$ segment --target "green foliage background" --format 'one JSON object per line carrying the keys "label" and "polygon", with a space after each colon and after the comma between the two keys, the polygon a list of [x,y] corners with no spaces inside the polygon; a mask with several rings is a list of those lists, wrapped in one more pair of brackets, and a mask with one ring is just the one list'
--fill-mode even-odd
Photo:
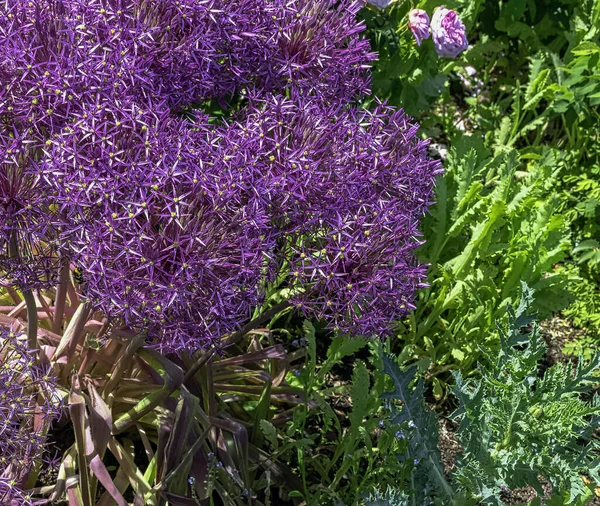
{"label": "green foliage background", "polygon": [[423,134],[433,138],[432,151],[443,158],[446,173],[438,182],[437,203],[423,228],[425,244],[419,253],[423,261],[431,264],[429,289],[421,293],[416,314],[399,326],[400,345],[395,349],[404,360],[420,360],[420,368],[432,374],[438,399],[445,395],[444,384],[452,381],[447,372],[457,367],[469,375],[479,355],[478,346],[499,343],[493,322],[506,316],[506,304],[517,299],[520,281],[525,281],[538,292],[535,308],[543,319],[560,310],[576,325],[587,330],[581,343],[571,343],[566,351],[589,353],[599,338],[600,226],[600,149],[598,145],[600,130],[600,1],[477,1],[444,2],[447,7],[456,9],[466,24],[470,48],[456,60],[439,59],[429,38],[418,48],[406,24],[408,9],[419,6],[431,14],[440,1],[396,2],[385,10],[367,9],[363,11],[369,37],[381,56],[374,69],[374,93],[407,110],[422,123]]}

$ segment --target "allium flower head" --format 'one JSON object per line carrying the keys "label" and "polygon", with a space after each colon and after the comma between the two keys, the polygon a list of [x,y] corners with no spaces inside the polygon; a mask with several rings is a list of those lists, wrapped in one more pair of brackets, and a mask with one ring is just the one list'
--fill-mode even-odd
{"label": "allium flower head", "polygon": [[51,210],[48,193],[37,177],[35,168],[40,147],[32,140],[22,135],[13,127],[0,124],[0,270],[3,274],[5,283],[17,283],[21,290],[44,285],[51,280],[55,269],[57,226],[59,222],[57,214]]}
{"label": "allium flower head", "polygon": [[360,1],[337,2],[333,0],[325,0],[317,2],[313,0],[298,0],[294,2],[285,3],[276,18],[274,29],[276,45],[271,48],[272,53],[265,60],[269,67],[268,72],[274,76],[274,81],[265,75],[265,89],[279,93],[288,87],[295,96],[308,97],[326,101],[352,101],[369,92],[370,86],[370,76],[367,71],[371,63],[377,57],[370,50],[368,41],[358,35],[364,30],[364,25],[356,21],[356,16],[362,5]]}
{"label": "allium flower head", "polygon": [[112,36],[100,11],[100,3],[96,1],[80,2],[74,0],[30,2],[17,0],[0,3],[0,67],[5,68],[6,80],[4,86],[7,91],[5,103],[7,119],[21,131],[45,140],[68,122],[71,112],[86,107],[88,100],[100,90],[106,96],[122,86],[126,78],[127,59],[116,51],[119,38],[118,27]]}
{"label": "allium flower head", "polygon": [[443,6],[437,8],[432,17],[430,25],[432,36],[438,56],[454,58],[468,47],[468,42],[466,36],[465,26],[455,11],[448,9]]}
{"label": "allium flower head", "polygon": [[[44,149],[54,136],[69,123],[71,115],[85,107],[90,96],[99,89],[109,87],[107,74],[119,79],[115,72],[107,73],[107,53],[96,40],[90,44],[97,34],[91,34],[82,27],[83,12],[79,10],[69,11],[68,7],[75,9],[75,3],[49,2],[45,5],[17,0],[0,3],[0,145],[0,268],[9,283],[18,285],[21,289],[47,285],[56,273],[56,260],[60,244],[57,237],[65,215],[58,212],[49,189],[40,180],[38,167]],[[92,21],[89,12],[86,19]]]}
{"label": "allium flower head", "polygon": [[35,354],[27,349],[24,335],[16,335],[3,327],[0,331],[0,499],[4,499],[3,504],[12,504],[4,498],[26,500],[18,489],[24,486],[28,476],[38,465],[47,452],[47,431],[51,423],[60,413],[60,399],[56,393],[55,380],[46,366],[33,363]]}
{"label": "allium flower head", "polygon": [[256,169],[252,185],[262,189],[261,198],[279,238],[280,252],[273,257],[287,257],[291,287],[295,290],[294,302],[306,312],[326,319],[331,327],[351,335],[383,335],[389,332],[392,320],[412,309],[412,295],[424,279],[425,271],[414,259],[412,252],[419,243],[415,240],[419,218],[431,202],[434,178],[440,164],[426,159],[426,143],[416,138],[417,127],[408,120],[403,112],[381,105],[370,111],[350,109],[337,105],[326,107],[317,102],[304,102],[301,107],[282,97],[266,97],[250,103],[249,112],[241,128],[233,124],[226,137],[248,155]]}
{"label": "allium flower head", "polygon": [[408,23],[409,27],[415,38],[418,46],[420,46],[423,40],[429,38],[430,35],[429,30],[430,21],[429,17],[425,11],[421,9],[412,9],[409,13],[409,18]]}
{"label": "allium flower head", "polygon": [[205,116],[191,122],[171,117],[168,109],[145,110],[133,103],[113,103],[113,107],[84,114],[67,132],[48,148],[43,172],[56,193],[57,202],[76,215],[69,239],[77,263],[85,266],[85,297],[111,316],[122,317],[132,326],[147,328],[151,337],[159,338],[160,345],[178,349],[189,347],[206,347],[225,333],[236,330],[259,299],[259,290],[274,239],[266,212],[258,203],[258,196],[246,191],[247,174],[243,153],[218,149],[220,133],[208,125]]}
{"label": "allium flower head", "polygon": [[10,101],[15,113],[35,129],[44,128],[46,135],[66,122],[72,110],[83,107],[97,95],[101,103],[113,96],[133,95],[142,101],[166,101],[171,108],[178,109],[207,100],[230,97],[246,88],[289,89],[297,93],[333,96],[336,92],[352,99],[369,90],[369,79],[365,70],[376,56],[369,52],[368,42],[358,37],[364,26],[356,21],[356,14],[362,4],[356,0],[337,6],[335,1],[296,0],[292,2],[256,0],[216,0],[209,2],[194,0],[166,0],[107,3],[100,0],[81,1],[73,0],[31,2],[27,0],[14,0],[0,6],[0,75],[5,74],[10,90]]}
{"label": "allium flower head", "polygon": [[169,106],[175,109],[187,107],[191,104],[215,98],[229,97],[247,86],[251,86],[260,75],[265,64],[266,47],[276,31],[274,19],[281,10],[279,2],[267,3],[263,0],[216,0],[209,2],[194,0],[158,0],[145,2],[132,2],[127,5],[117,4],[106,14],[119,35],[118,41],[112,41],[115,54],[124,54],[130,79],[123,91],[130,92],[137,88],[143,100],[166,100]]}

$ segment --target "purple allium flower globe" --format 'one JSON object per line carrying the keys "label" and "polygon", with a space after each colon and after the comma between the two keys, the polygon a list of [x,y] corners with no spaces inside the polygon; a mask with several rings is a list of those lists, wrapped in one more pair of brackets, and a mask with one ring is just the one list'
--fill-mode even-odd
{"label": "purple allium flower globe", "polygon": [[47,431],[51,423],[60,415],[61,401],[56,389],[56,381],[46,366],[34,363],[35,353],[27,349],[25,336],[13,333],[3,327],[0,332],[0,504],[16,504],[20,505],[29,504],[27,496],[20,489],[25,486],[28,476],[48,453],[47,444]]}
{"label": "purple allium flower globe", "polygon": [[71,205],[75,225],[70,233],[70,243],[76,246],[75,260],[85,267],[85,296],[111,316],[124,317],[129,323],[144,324],[152,337],[160,337],[161,345],[179,349],[200,344],[207,347],[221,336],[236,329],[260,299],[259,288],[267,273],[269,254],[273,250],[275,237],[267,211],[259,199],[259,187],[248,185],[256,169],[245,161],[246,153],[220,148],[221,131],[208,125],[207,118],[201,117],[194,122],[173,118],[167,109],[142,110],[133,103],[115,103],[111,108],[86,113],[73,125],[77,135],[67,131],[48,147],[43,171],[62,206]]}
{"label": "purple allium flower globe", "polygon": [[420,46],[423,40],[429,38],[430,34],[429,30],[430,22],[429,17],[425,11],[421,9],[412,9],[409,13],[409,17],[408,24],[411,31],[416,41],[418,46]]}
{"label": "purple allium flower globe", "polygon": [[443,6],[437,8],[432,17],[430,27],[433,41],[438,55],[444,57],[455,58],[463,51],[468,48],[468,42],[466,36],[466,30],[464,25],[457,13],[453,10],[448,9]]}
{"label": "purple allium flower globe", "polygon": [[305,102],[300,106],[282,97],[269,97],[251,104],[251,111],[241,129],[236,125],[231,125],[227,138],[253,157],[252,165],[258,167],[250,186],[264,188],[263,199],[279,238],[280,251],[289,252],[284,256],[275,252],[272,257],[286,259],[294,302],[309,314],[325,318],[332,327],[350,335],[386,335],[394,318],[412,308],[411,298],[425,276],[425,269],[417,265],[410,253],[418,243],[414,239],[418,234],[418,218],[431,202],[433,175],[440,169],[437,163],[426,159],[426,143],[416,138],[417,127],[408,120],[403,112],[381,105],[370,111]]}
{"label": "purple allium flower globe", "polygon": [[[275,3],[281,6],[273,17],[277,20],[270,37],[275,43],[268,43],[264,61],[258,66],[260,79],[255,82],[254,90],[276,93],[289,90],[293,99],[311,98],[329,102],[351,102],[370,91],[370,78],[368,69],[377,56],[370,51],[369,42],[359,36],[364,26],[356,20],[356,15],[363,5],[361,1],[344,1],[338,3],[334,1],[296,0],[286,3]],[[264,0],[265,5],[272,5]]]}
{"label": "purple allium flower globe", "polygon": [[[425,280],[425,268],[415,260],[419,220],[432,201],[435,175],[441,171],[438,163],[426,159],[426,142],[417,138],[417,126],[399,110],[378,103],[369,111],[358,106],[370,89],[370,65],[375,56],[360,33],[365,27],[355,19],[362,2],[302,0],[133,1],[125,3],[11,0],[0,3],[0,123],[5,135],[0,146],[0,184],[0,210],[34,245],[21,241],[17,249],[30,265],[48,247],[48,258],[63,257],[83,268],[85,284],[80,287],[83,296],[97,309],[146,333],[161,348],[173,351],[218,346],[224,337],[241,328],[273,282],[285,284],[293,304],[307,315],[324,318],[331,328],[353,336],[386,336],[393,321],[411,309],[415,291]],[[225,120],[207,116],[201,109],[206,102],[221,104]],[[0,242],[14,234],[15,226],[1,225]],[[9,254],[1,256],[0,269],[8,271]],[[16,180],[26,191],[14,194]],[[38,268],[40,280],[50,277]]]}
{"label": "purple allium flower globe", "polygon": [[50,211],[47,191],[41,184],[35,172],[36,154],[41,147],[34,140],[22,135],[14,128],[9,128],[0,123],[0,269],[2,285],[15,284],[22,290],[46,285],[53,277],[56,266],[57,226],[59,222],[57,214]]}

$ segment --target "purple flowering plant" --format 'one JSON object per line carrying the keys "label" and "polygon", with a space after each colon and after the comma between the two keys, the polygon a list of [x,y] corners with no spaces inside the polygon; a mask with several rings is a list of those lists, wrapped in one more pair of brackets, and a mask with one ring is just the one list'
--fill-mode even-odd
{"label": "purple flowering plant", "polygon": [[423,40],[429,38],[430,34],[430,20],[428,14],[422,9],[412,9],[408,15],[408,22],[409,28],[414,36],[418,46],[420,46]]}
{"label": "purple flowering plant", "polygon": [[[120,9],[102,7],[102,3],[63,3],[30,7],[28,3],[9,2],[4,12],[2,60],[6,73],[2,115],[20,145],[3,149],[5,173],[17,173],[15,185],[31,187],[32,198],[6,184],[7,212],[24,217],[2,235],[27,236],[31,245],[17,240],[25,264],[37,262],[53,244],[54,254],[84,267],[87,276],[84,297],[92,306],[132,326],[146,326],[159,345],[172,350],[206,348],[241,327],[251,308],[262,302],[265,287],[286,270],[294,295],[290,301],[308,314],[324,317],[332,327],[354,335],[386,335],[390,322],[410,309],[412,297],[425,275],[412,257],[419,219],[430,202],[436,163],[426,160],[425,147],[409,119],[383,105],[367,112],[350,104],[368,90],[368,64],[373,59],[354,19],[357,3],[345,9],[307,2],[274,5],[252,17],[247,4],[228,6],[213,20],[202,2],[161,2]],[[185,120],[174,115],[179,108],[238,92],[248,99],[228,124],[217,124],[193,107]],[[165,27],[164,41],[157,43],[157,27]],[[260,51],[265,60],[249,57]],[[173,37],[180,42],[171,52]]]}
{"label": "purple flowering plant", "polygon": [[26,336],[21,332],[15,332],[3,327],[0,331],[0,503],[12,506],[31,504],[30,497],[22,491],[31,477],[35,480],[41,464],[50,462],[47,444],[47,432],[52,422],[61,414],[61,397],[57,390],[57,381],[47,364],[37,364],[34,351],[28,349]]}
{"label": "purple flowering plant", "polygon": [[433,14],[431,21],[431,33],[438,55],[444,57],[455,58],[468,47],[464,24],[456,12],[443,6],[439,6]]}
{"label": "purple flowering plant", "polygon": [[[26,320],[28,350],[36,367],[50,368],[61,382],[76,429],[77,457],[62,461],[65,473],[83,472],[77,487],[91,501],[98,480],[119,505],[124,499],[100,461],[107,448],[119,460],[122,448],[114,435],[137,428],[163,408],[171,413],[165,424],[172,432],[157,443],[167,453],[156,477],[157,484],[177,474],[182,451],[173,438],[188,439],[205,434],[207,419],[230,437],[238,427],[217,419],[214,405],[202,406],[208,414],[181,429],[174,417],[195,406],[194,396],[211,398],[219,377],[205,394],[207,363],[226,371],[228,350],[284,310],[324,320],[330,330],[354,337],[386,337],[395,321],[412,309],[415,291],[424,284],[425,270],[412,253],[419,244],[419,221],[432,201],[434,182],[441,165],[426,156],[427,142],[417,137],[418,126],[402,111],[380,102],[367,109],[358,105],[370,91],[370,66],[375,58],[356,18],[361,2],[234,0],[41,1],[1,0],[0,5],[0,282],[11,302],[10,322]],[[259,346],[252,337],[251,361],[275,367],[283,352],[274,343]],[[286,388],[273,368],[273,399],[285,394],[288,403],[298,402],[298,392]],[[152,487],[137,483],[135,493],[150,502]],[[228,473],[245,465],[221,457]],[[224,121],[212,114],[206,103],[219,103]],[[146,391],[132,388],[137,377],[152,384]],[[168,397],[177,389],[184,403],[173,406]],[[187,479],[169,489],[186,496]],[[204,457],[191,455],[187,467]],[[88,465],[94,474],[83,479]],[[199,470],[196,483],[205,483]]]}
{"label": "purple flowering plant", "polygon": [[384,10],[364,8],[359,15],[364,21],[366,26],[366,35],[379,56],[372,78],[372,93],[389,104],[403,108],[407,114],[420,119],[426,131],[430,126],[427,117],[435,117],[430,114],[435,108],[456,68],[456,64],[444,63],[445,58],[458,58],[468,47],[467,28],[460,17],[467,15],[467,11],[456,11],[443,6],[439,7],[435,2],[398,2],[395,6]]}

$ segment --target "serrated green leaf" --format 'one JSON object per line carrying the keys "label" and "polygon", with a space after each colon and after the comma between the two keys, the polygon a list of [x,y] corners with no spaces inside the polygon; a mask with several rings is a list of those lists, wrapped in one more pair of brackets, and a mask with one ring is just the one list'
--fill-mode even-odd
{"label": "serrated green leaf", "polygon": [[342,359],[353,354],[362,348],[367,344],[367,340],[345,337],[347,336],[338,336],[333,339],[332,343],[327,351],[327,357],[323,365],[319,370],[318,377],[321,381],[335,364],[339,364]]}
{"label": "serrated green leaf", "polygon": [[350,397],[352,404],[352,410],[350,416],[350,432],[352,440],[356,439],[359,429],[363,422],[363,418],[366,416],[367,412],[370,381],[370,375],[364,364],[359,360],[355,366],[352,378],[352,384],[350,390]]}
{"label": "serrated green leaf", "polygon": [[411,440],[411,444],[417,453],[421,457],[419,462],[423,467],[440,496],[445,501],[453,501],[453,491],[445,478],[438,447],[438,432],[437,423],[432,413],[426,409],[423,398],[424,382],[419,380],[414,390],[410,385],[414,381],[416,369],[412,367],[402,372],[391,355],[384,354],[383,360],[384,366],[384,372],[392,378],[394,385],[394,390],[383,394],[381,398],[388,399],[402,400],[402,407],[400,411],[395,411],[392,419],[393,423],[412,422],[415,435]]}
{"label": "serrated green leaf", "polygon": [[273,424],[263,418],[260,422],[260,429],[263,435],[271,445],[276,452],[279,448],[279,444],[277,436],[277,432]]}

